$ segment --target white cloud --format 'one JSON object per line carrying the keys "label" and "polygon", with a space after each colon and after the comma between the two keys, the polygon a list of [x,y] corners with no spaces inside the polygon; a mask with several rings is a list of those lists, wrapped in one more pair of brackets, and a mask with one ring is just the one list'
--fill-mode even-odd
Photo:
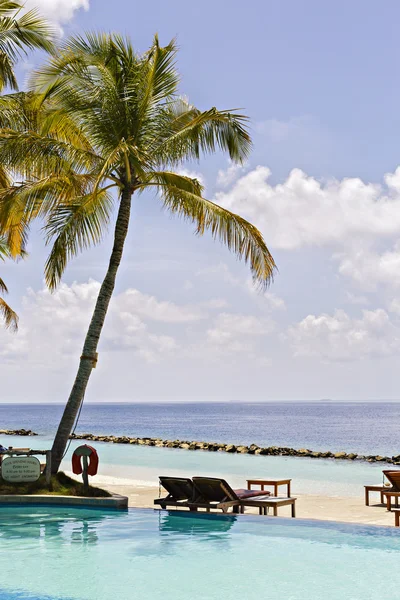
{"label": "white cloud", "polygon": [[184,283],[183,287],[184,291],[191,291],[194,287],[194,285],[192,281],[188,280],[187,279]]}
{"label": "white cloud", "polygon": [[[46,288],[37,292],[30,290],[24,300],[20,318],[20,329],[17,335],[10,336],[5,330],[0,330],[2,341],[0,355],[10,362],[22,359],[42,365],[58,364],[60,355],[67,357],[75,357],[79,355],[100,286],[98,282],[91,280],[87,283],[74,283],[70,286],[63,283],[53,295]],[[160,330],[163,326],[187,324],[203,318],[206,314],[198,306],[177,305],[171,302],[160,301],[153,297],[133,289],[129,289],[112,299],[100,345],[103,350],[114,351],[129,349],[149,361],[154,361],[168,353],[176,351],[179,345],[173,337]],[[150,326],[152,322],[158,324],[156,333]]]}
{"label": "white cloud", "polygon": [[369,304],[369,299],[365,296],[353,294],[352,292],[347,291],[345,295],[347,303],[355,305],[365,305]]}
{"label": "white cloud", "polygon": [[338,263],[339,273],[367,290],[374,290],[379,283],[397,288],[400,284],[400,167],[384,176],[384,185],[365,183],[358,178],[348,178],[323,182],[308,176],[299,169],[293,169],[285,181],[281,184],[271,185],[269,181],[271,173],[267,167],[260,166],[239,179],[229,191],[216,193],[217,202],[249,219],[262,231],[270,248],[289,251],[309,247],[326,247]]}
{"label": "white cloud", "polygon": [[336,310],[333,315],[323,314],[318,316],[309,315],[299,323],[289,329],[289,339],[295,355],[300,356],[318,357],[323,360],[334,361],[342,361],[357,360],[371,356],[389,356],[400,351],[400,328],[398,322],[392,322],[387,312],[382,309],[371,310],[363,310],[361,318],[351,318],[344,310]]}
{"label": "white cloud", "polygon": [[271,292],[264,292],[264,297],[267,302],[267,303],[271,310],[284,310],[286,309],[286,305],[284,300],[275,294]]}
{"label": "white cloud", "polygon": [[247,337],[262,336],[271,333],[274,328],[274,322],[270,319],[260,319],[251,315],[243,315],[227,313],[221,313],[217,318],[212,328],[208,329],[207,334],[208,340],[214,344],[221,346],[231,345],[233,342],[236,348],[240,342]]}
{"label": "white cloud", "polygon": [[198,276],[208,281],[216,279],[222,281],[231,285],[241,285],[242,281],[238,278],[233,275],[230,270],[226,263],[219,263],[205,268],[201,269],[196,272],[196,276]]}
{"label": "white cloud", "polygon": [[121,312],[133,313],[143,318],[168,323],[183,323],[200,320],[206,316],[202,310],[194,306],[177,305],[167,301],[159,301],[153,296],[146,295],[135,289],[129,289],[114,299],[115,309]]}
{"label": "white cloud", "polygon": [[271,247],[288,250],[292,250],[307,246],[341,246],[353,242],[355,237],[362,239],[369,239],[379,236],[387,237],[400,234],[400,166],[394,173],[385,176],[387,190],[376,184],[366,184],[357,178],[347,178],[340,181],[334,180],[324,183],[308,176],[299,169],[293,169],[284,183],[273,186],[269,182],[271,171],[266,167],[259,166],[237,181],[230,192],[219,192],[216,196],[218,202],[248,218],[260,228]]}
{"label": "white cloud", "polygon": [[244,171],[246,167],[239,164],[234,164],[236,163],[229,162],[229,166],[224,170],[219,170],[217,177],[217,185],[223,188],[227,187],[233,183],[240,175]]}
{"label": "white cloud", "polygon": [[339,273],[350,278],[366,290],[375,290],[379,284],[383,284],[393,288],[398,288],[400,285],[400,243],[398,242],[390,249],[379,253],[368,248],[355,249],[347,254],[336,255],[339,260]]}
{"label": "white cloud", "polygon": [[392,300],[389,305],[389,311],[396,314],[400,315],[400,299],[398,298],[396,298]]}
{"label": "white cloud", "polygon": [[310,134],[310,131],[316,131],[320,129],[320,125],[316,119],[310,115],[302,115],[304,116],[293,117],[286,121],[275,119],[270,119],[256,123],[256,131],[264,135],[274,142],[277,143],[289,140],[291,138],[303,137]]}
{"label": "white cloud", "polygon": [[284,300],[280,297],[273,293],[269,291],[260,294],[259,290],[255,287],[252,279],[248,279],[246,283],[247,289],[253,297],[259,299],[259,304],[270,311],[282,311],[286,310],[286,305]]}
{"label": "white cloud", "polygon": [[60,26],[72,20],[76,12],[80,10],[88,11],[90,7],[90,0],[25,0],[25,8],[29,10],[36,8],[39,10],[42,15],[58,26]]}

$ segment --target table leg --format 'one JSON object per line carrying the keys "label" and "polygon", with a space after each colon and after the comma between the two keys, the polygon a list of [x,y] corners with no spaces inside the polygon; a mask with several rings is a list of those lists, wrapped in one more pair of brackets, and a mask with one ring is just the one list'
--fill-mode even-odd
{"label": "table leg", "polygon": [[396,512],[395,515],[395,527],[399,527],[400,525],[400,512]]}
{"label": "table leg", "polygon": [[399,505],[398,504],[398,496],[395,496],[395,503],[396,509]]}
{"label": "table leg", "polygon": [[369,491],[367,487],[365,489],[365,505],[368,506],[369,506]]}
{"label": "table leg", "polygon": [[273,509],[273,513],[276,518],[278,515],[278,506],[276,505],[274,505]]}
{"label": "table leg", "polygon": [[274,484],[274,494],[276,498],[278,495],[278,485],[276,484]]}
{"label": "table leg", "polygon": [[387,510],[390,511],[391,511],[391,496],[389,495],[386,496],[387,502]]}
{"label": "table leg", "polygon": [[291,512],[292,518],[295,518],[296,514],[295,507],[295,501],[293,501],[291,508]]}
{"label": "table leg", "polygon": [[287,494],[290,499],[291,496],[291,483],[290,481],[287,485]]}

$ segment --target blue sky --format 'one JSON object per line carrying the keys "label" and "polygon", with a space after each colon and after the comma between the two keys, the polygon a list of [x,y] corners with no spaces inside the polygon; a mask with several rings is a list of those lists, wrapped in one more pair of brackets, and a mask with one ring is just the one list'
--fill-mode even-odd
{"label": "blue sky", "polygon": [[[246,267],[208,238],[196,239],[188,226],[161,213],[157,200],[148,195],[135,203],[131,229],[113,305],[100,348],[100,364],[90,383],[87,400],[182,400],[365,399],[398,398],[397,358],[400,350],[400,200],[399,87],[397,79],[399,4],[388,1],[383,6],[371,1],[323,3],[319,1],[237,2],[207,1],[194,6],[182,1],[141,3],[97,0],[29,0],[29,6],[37,5],[66,35],[92,29],[115,30],[130,36],[139,51],[145,51],[157,31],[163,44],[176,36],[180,47],[178,64],[182,77],[181,91],[200,107],[241,108],[250,118],[255,147],[246,167],[235,170],[221,154],[184,167],[204,179],[207,195],[253,221],[261,229],[279,265],[279,274],[266,296],[253,291]],[[3,359],[0,368],[4,401],[63,401],[68,395],[94,298],[106,266],[110,240],[71,263],[60,290],[52,296],[43,287],[44,250],[38,230],[32,234],[29,258],[23,263],[1,267],[10,289],[10,302],[20,311],[21,327],[17,336],[0,332]],[[21,80],[40,59],[32,55],[20,69]]]}

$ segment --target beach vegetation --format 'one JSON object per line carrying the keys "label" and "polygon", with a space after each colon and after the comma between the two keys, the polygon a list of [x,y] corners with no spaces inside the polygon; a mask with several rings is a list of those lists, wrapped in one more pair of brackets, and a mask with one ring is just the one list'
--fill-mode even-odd
{"label": "beach vegetation", "polygon": [[52,495],[75,496],[98,497],[111,497],[110,493],[100,488],[89,486],[88,489],[84,489],[84,484],[71,478],[61,471],[56,474],[52,475],[50,487],[46,482],[46,478],[43,474],[37,481],[28,483],[10,483],[5,481],[0,478],[0,495]]}

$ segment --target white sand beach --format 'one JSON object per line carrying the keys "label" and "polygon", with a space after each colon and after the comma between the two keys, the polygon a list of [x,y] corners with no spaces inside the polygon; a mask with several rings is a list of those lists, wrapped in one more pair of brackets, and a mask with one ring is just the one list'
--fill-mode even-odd
{"label": "white sand beach", "polygon": [[[353,523],[368,525],[389,526],[394,526],[394,514],[387,511],[385,506],[381,505],[378,493],[371,494],[369,507],[364,505],[364,490],[360,489],[360,497],[336,497],[320,495],[297,494],[295,486],[291,495],[297,497],[296,508],[296,514],[297,518]],[[127,496],[129,500],[129,507],[148,508],[154,508],[154,499],[160,497],[160,488],[156,485],[151,485],[146,481],[125,479],[99,475],[93,483],[106,489],[110,492]],[[279,516],[290,517],[290,507],[279,508]],[[246,509],[246,514],[258,514],[257,509]],[[73,476],[71,472],[67,474]],[[161,495],[166,492],[161,491]]]}

